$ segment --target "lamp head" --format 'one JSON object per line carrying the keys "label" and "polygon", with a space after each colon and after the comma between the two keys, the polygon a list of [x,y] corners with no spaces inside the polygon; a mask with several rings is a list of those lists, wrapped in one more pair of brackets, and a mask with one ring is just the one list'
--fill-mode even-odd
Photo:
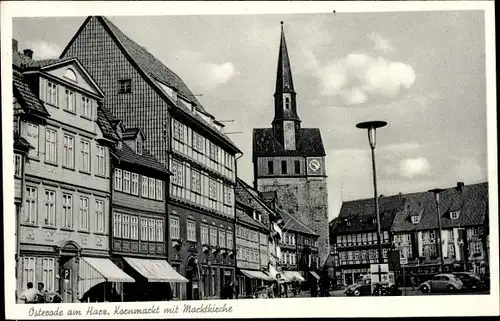
{"label": "lamp head", "polygon": [[443,189],[437,188],[436,189],[432,189],[427,192],[431,192],[434,193],[436,200],[437,203],[439,203],[440,199],[440,193],[446,190]]}
{"label": "lamp head", "polygon": [[362,122],[357,124],[356,127],[360,129],[367,129],[368,131],[368,137],[371,148],[374,149],[376,144],[376,129],[378,128],[385,127],[388,123],[384,121],[369,121],[367,122]]}

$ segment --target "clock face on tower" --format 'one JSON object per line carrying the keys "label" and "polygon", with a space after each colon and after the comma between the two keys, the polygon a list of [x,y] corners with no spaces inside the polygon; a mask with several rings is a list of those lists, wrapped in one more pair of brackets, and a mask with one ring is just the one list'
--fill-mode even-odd
{"label": "clock face on tower", "polygon": [[311,174],[321,174],[321,162],[317,159],[312,159],[308,161],[308,165],[309,171]]}

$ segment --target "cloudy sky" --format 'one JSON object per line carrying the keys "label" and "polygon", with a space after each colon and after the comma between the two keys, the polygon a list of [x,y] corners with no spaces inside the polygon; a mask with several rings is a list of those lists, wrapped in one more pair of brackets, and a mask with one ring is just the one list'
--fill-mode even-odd
{"label": "cloudy sky", "polygon": [[[227,125],[227,132],[242,132],[230,135],[245,153],[239,164],[239,173],[245,181],[252,183],[251,148],[253,127],[269,127],[273,117],[273,100],[280,33],[280,21],[283,20],[298,102],[298,112],[304,127],[320,127],[327,155],[327,164],[330,219],[337,216],[342,201],[373,196],[369,146],[366,133],[355,128],[357,122],[369,120],[385,120],[390,124],[377,132],[377,162],[379,193],[385,195],[454,186],[458,180],[468,184],[487,181],[486,104],[484,13],[477,11],[435,12],[315,14],[222,16],[108,17],[126,34],[148,50],[184,79],[206,108],[220,120],[235,120]],[[33,48],[35,58],[57,57],[86,17],[69,18],[13,19],[13,37],[18,40],[20,49]]]}

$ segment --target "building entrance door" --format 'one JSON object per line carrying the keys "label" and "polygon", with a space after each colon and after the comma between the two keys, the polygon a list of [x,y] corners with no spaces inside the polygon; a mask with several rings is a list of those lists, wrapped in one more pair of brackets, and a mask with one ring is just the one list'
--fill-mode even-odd
{"label": "building entrance door", "polygon": [[74,275],[75,269],[74,270],[75,262],[75,257],[67,256],[60,256],[59,276],[60,276],[59,283],[60,281],[59,287],[63,302],[68,303],[72,303],[76,301],[76,296],[77,286]]}

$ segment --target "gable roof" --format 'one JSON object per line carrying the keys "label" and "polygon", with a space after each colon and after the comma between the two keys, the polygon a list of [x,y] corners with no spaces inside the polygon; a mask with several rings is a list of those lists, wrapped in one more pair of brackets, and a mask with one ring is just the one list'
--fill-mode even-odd
{"label": "gable roof", "polygon": [[[376,216],[375,207],[373,198],[365,199],[343,202],[337,220],[332,224],[331,229],[332,234],[344,234],[365,231],[376,231],[376,222],[372,222]],[[381,224],[381,230],[387,230],[391,227],[397,212],[402,205],[402,195],[395,195],[391,196],[379,197],[379,209]]]}
{"label": "gable roof", "polygon": [[310,235],[319,236],[319,234],[318,234],[298,219],[291,214],[287,212],[279,206],[278,205],[276,210],[281,216],[283,218],[284,224],[282,228],[283,232],[287,232],[288,230],[301,233]]}
{"label": "gable roof", "polygon": [[125,140],[135,139],[137,136],[137,135],[141,134],[143,138],[144,139],[145,139],[145,135],[144,134],[140,128],[128,128],[123,132],[122,137],[122,139]]}
{"label": "gable roof", "polygon": [[[238,211],[237,209],[236,214],[236,221],[239,222],[245,223],[259,229],[266,229],[267,231],[267,227],[265,225],[249,216],[248,214],[243,211]],[[237,201],[236,199],[237,203],[239,203],[238,199]]]}
{"label": "gable roof", "polygon": [[239,178],[237,178],[237,183],[235,187],[235,196],[238,201],[249,207],[250,207],[264,215],[266,217],[275,217],[279,215],[265,204],[258,192],[245,182]]}
{"label": "gable roof", "polygon": [[119,138],[111,124],[110,120],[106,115],[105,108],[103,107],[98,107],[97,110],[97,123],[102,132],[103,136],[114,141],[118,141],[120,139]]}
{"label": "gable roof", "polygon": [[112,151],[115,155],[121,162],[149,169],[159,173],[164,174],[170,175],[171,173],[169,170],[156,160],[156,158],[147,150],[143,148],[142,156],[136,153],[126,144],[122,144],[120,149],[116,148]]}
{"label": "gable roof", "polygon": [[18,100],[24,112],[34,114],[45,117],[50,115],[49,114],[43,103],[40,100],[37,95],[35,95],[28,84],[26,79],[22,73],[14,68],[13,73],[13,93]]}
{"label": "gable roof", "polygon": [[285,150],[283,147],[275,137],[272,128],[255,128],[253,131],[253,157],[266,156],[291,156],[295,155],[314,156],[324,156],[326,155],[323,144],[320,131],[318,128],[301,128],[299,138],[297,142],[296,150]]}
{"label": "gable roof", "polygon": [[174,88],[182,98],[193,104],[198,111],[212,117],[204,108],[188,87],[179,76],[166,66],[146,49],[138,44],[127,36],[107,18],[102,16],[89,16],[66,46],[61,55],[62,58],[69,49],[75,40],[91,19],[97,19],[104,27],[126,57],[130,59],[137,68],[139,72],[150,85],[160,93],[172,104],[189,117],[193,118],[205,125],[204,127],[218,138],[237,152],[242,153],[239,149],[229,137],[205,122],[203,118],[197,113],[193,113],[188,107],[178,100],[176,101],[171,97],[158,85],[158,81]]}
{"label": "gable roof", "polygon": [[[488,217],[489,206],[488,201],[488,182],[469,185],[464,185],[461,189],[457,187],[448,188],[440,193],[440,215],[441,225],[443,229],[456,227],[475,226],[479,226],[484,224]],[[438,228],[437,208],[434,193],[425,191],[427,192],[404,194],[403,197],[404,204],[395,217],[392,229],[396,232],[433,229]],[[458,219],[450,219],[450,211],[459,211],[459,215]],[[419,215],[420,219],[419,223],[415,224],[411,222],[410,218],[415,215]]]}

